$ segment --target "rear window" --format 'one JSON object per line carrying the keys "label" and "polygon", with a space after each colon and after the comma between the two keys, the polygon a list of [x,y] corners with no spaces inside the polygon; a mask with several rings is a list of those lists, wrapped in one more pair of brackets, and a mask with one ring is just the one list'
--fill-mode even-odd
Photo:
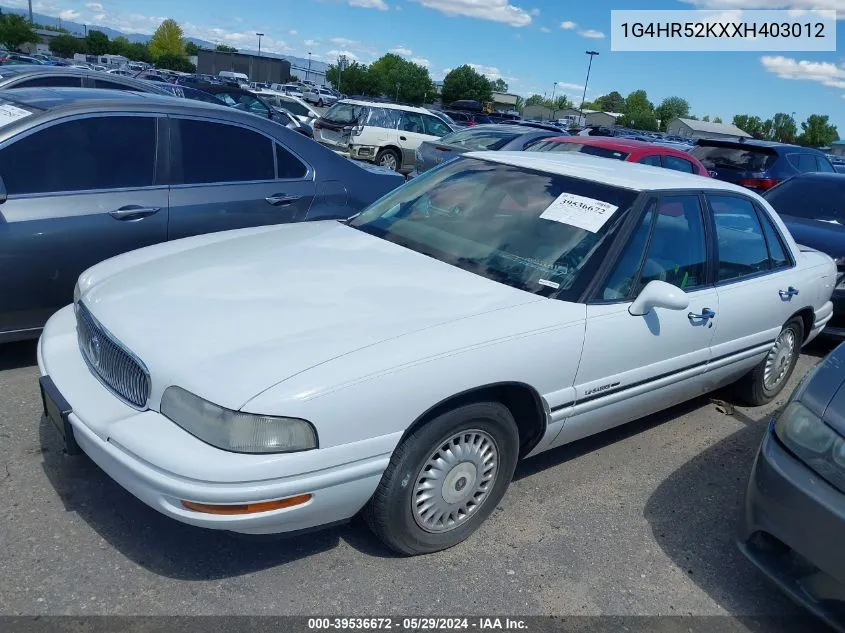
{"label": "rear window", "polygon": [[763,196],[779,214],[808,219],[839,223],[845,226],[845,179],[816,177],[812,178],[794,177],[767,191]]}
{"label": "rear window", "polygon": [[579,143],[559,142],[552,142],[550,141],[530,148],[530,151],[563,152],[575,152],[595,156],[619,160],[626,160],[630,154],[629,153],[609,148]]}
{"label": "rear window", "polygon": [[347,103],[338,102],[333,105],[323,114],[322,118],[333,123],[342,124],[350,124],[356,122],[361,114],[365,111],[366,107],[364,106]]}
{"label": "rear window", "polygon": [[440,143],[453,146],[460,147],[469,151],[498,150],[519,135],[512,132],[490,128],[474,129],[463,130],[449,134],[440,139]]}
{"label": "rear window", "polygon": [[777,161],[777,155],[774,151],[767,148],[736,145],[718,145],[705,144],[694,146],[689,153],[703,163],[707,169],[729,169],[745,171],[763,171],[768,169]]}

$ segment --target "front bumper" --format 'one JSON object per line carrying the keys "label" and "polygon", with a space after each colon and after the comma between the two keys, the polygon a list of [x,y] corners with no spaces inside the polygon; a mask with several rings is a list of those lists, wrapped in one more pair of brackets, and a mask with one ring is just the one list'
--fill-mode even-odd
{"label": "front bumper", "polygon": [[845,632],[845,551],[840,544],[845,529],[845,495],[829,485],[784,449],[769,428],[753,466],[747,490],[739,539],[740,550],[788,595],[840,632]]}
{"label": "front bumper", "polygon": [[[41,375],[50,377],[72,409],[67,418],[79,448],[116,482],[150,507],[178,521],[201,527],[250,534],[267,534],[300,531],[345,520],[356,514],[372,496],[390,459],[391,447],[398,438],[374,438],[350,444],[286,455],[247,455],[223,451],[196,439],[156,411],[136,411],[119,400],[95,378],[86,365],[78,349],[73,309],[69,305],[50,319],[38,344],[38,364]],[[244,515],[219,515],[189,510],[182,505],[183,500],[199,503],[221,505],[257,503],[295,496],[309,493],[313,497],[304,504],[282,509]]]}

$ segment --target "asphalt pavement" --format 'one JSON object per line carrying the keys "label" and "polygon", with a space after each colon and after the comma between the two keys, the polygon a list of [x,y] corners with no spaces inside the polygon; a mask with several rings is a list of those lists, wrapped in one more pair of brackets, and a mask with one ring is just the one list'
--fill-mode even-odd
{"label": "asphalt pavement", "polygon": [[798,379],[832,347],[820,342],[804,352],[786,391],[770,406],[719,411],[712,398],[731,400],[729,394],[717,393],[524,462],[500,507],[472,539],[446,552],[415,558],[395,558],[358,523],[291,539],[257,543],[177,523],[146,507],[108,478],[86,457],[64,456],[55,430],[41,417],[34,343],[0,345],[0,615],[71,614],[219,614],[376,615],[380,614],[673,615],[783,616],[804,613],[773,588],[739,553],[734,542],[738,514],[751,464],[771,413],[781,407]]}

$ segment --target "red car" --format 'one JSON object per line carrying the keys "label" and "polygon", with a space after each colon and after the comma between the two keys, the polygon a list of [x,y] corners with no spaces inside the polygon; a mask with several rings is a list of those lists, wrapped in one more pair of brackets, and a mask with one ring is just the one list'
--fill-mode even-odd
{"label": "red car", "polygon": [[632,139],[592,136],[569,136],[547,139],[530,148],[530,151],[570,151],[630,162],[636,162],[710,177],[708,170],[699,160],[682,150]]}

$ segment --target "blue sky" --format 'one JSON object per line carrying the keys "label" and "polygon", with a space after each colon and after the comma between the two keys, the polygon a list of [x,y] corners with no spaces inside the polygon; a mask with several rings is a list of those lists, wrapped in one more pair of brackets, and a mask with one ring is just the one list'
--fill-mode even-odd
{"label": "blue sky", "polygon": [[[391,50],[428,66],[434,79],[441,79],[448,69],[468,62],[492,78],[503,77],[513,93],[551,93],[555,81],[557,94],[563,92],[579,104],[587,67],[586,49],[598,50],[590,79],[588,100],[615,89],[624,94],[644,88],[655,105],[664,97],[678,95],[689,100],[694,114],[730,120],[735,113],[750,113],[766,118],[779,111],[795,114],[799,123],[812,113],[829,114],[845,139],[845,57],[837,52],[817,53],[610,52],[610,9],[757,8],[834,8],[845,18],[845,0],[653,0],[575,1],[561,0],[239,0],[33,0],[34,10],[91,25],[100,24],[127,31],[149,33],[166,17],[175,18],[189,35],[253,50],[257,45],[256,32],[263,32],[262,49],[305,57],[312,51],[314,59],[333,62],[341,51],[365,63]],[[844,20],[837,21],[837,39],[845,44]],[[7,1],[3,4],[26,6],[26,0]]]}

